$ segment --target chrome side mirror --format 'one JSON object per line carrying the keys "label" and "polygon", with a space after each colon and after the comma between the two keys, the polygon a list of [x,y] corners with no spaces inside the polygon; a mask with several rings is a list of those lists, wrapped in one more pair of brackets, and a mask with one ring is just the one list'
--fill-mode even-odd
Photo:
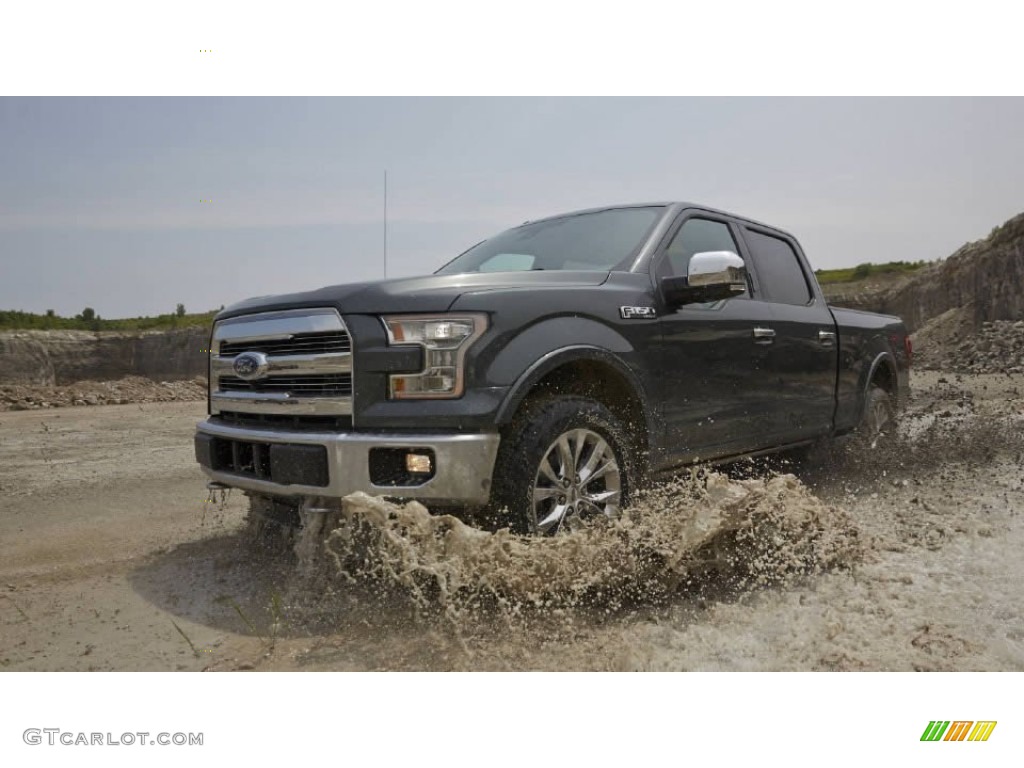
{"label": "chrome side mirror", "polygon": [[662,282],[662,289],[666,302],[671,306],[679,306],[684,304],[723,300],[743,294],[747,289],[746,267],[741,257],[730,251],[711,251],[694,254],[689,261],[687,277],[666,277]]}
{"label": "chrome side mirror", "polygon": [[737,254],[729,251],[712,251],[694,254],[688,265],[688,283],[692,288],[709,287],[720,287],[730,295],[742,294],[747,288],[745,263]]}

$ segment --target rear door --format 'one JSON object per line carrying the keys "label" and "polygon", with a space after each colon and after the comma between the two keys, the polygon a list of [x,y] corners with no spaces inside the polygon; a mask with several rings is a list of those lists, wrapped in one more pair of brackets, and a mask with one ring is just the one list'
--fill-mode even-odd
{"label": "rear door", "polygon": [[[665,420],[666,452],[678,461],[713,458],[754,450],[770,425],[765,407],[774,400],[773,383],[768,365],[769,346],[755,336],[755,328],[768,328],[774,320],[771,306],[757,295],[755,281],[749,280],[747,293],[724,301],[685,305],[672,311],[662,304],[658,309],[662,338],[656,366],[660,373],[662,414]],[[656,285],[665,276],[686,275],[689,260],[697,252],[729,250],[742,256],[736,225],[724,216],[694,210],[685,212],[666,238],[666,244],[653,260],[652,271]]]}
{"label": "rear door", "polygon": [[834,319],[824,300],[814,288],[813,276],[809,274],[796,241],[779,232],[744,224],[742,235],[752,259],[764,297],[770,304],[772,312],[769,366],[772,374],[774,395],[769,411],[774,442],[790,442],[817,437],[831,432],[834,417],[836,376],[838,364],[838,346]]}

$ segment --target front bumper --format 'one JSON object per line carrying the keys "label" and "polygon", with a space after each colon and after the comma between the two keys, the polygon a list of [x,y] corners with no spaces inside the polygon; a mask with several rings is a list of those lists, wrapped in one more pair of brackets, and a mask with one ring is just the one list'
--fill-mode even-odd
{"label": "front bumper", "polygon": [[[356,491],[379,495],[458,505],[482,505],[488,502],[499,441],[498,433],[452,433],[432,434],[345,432],[331,433],[235,427],[207,419],[196,426],[196,456],[205,474],[212,480],[228,486],[268,495],[340,498]],[[381,449],[431,450],[435,465],[433,477],[418,485],[376,485],[371,481],[370,450]],[[235,464],[217,460],[217,452],[226,449],[235,448]],[[292,479],[288,482],[275,482],[272,461],[284,468],[281,473]],[[258,459],[238,462],[238,446],[243,447],[248,457],[253,455],[253,444]],[[243,464],[253,468],[239,470]]]}

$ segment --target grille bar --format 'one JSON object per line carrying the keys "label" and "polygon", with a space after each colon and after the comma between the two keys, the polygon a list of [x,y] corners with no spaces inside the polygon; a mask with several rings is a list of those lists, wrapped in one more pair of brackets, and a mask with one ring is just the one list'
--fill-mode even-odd
{"label": "grille bar", "polygon": [[222,342],[219,348],[219,354],[223,357],[232,357],[246,351],[261,352],[268,355],[275,355],[347,353],[351,352],[351,339],[346,331],[322,334],[298,334],[286,339]]}
{"label": "grille bar", "polygon": [[298,395],[307,395],[326,396],[331,395],[350,396],[352,391],[351,373],[330,375],[315,375],[291,377],[277,377],[254,382],[246,381],[237,377],[223,376],[219,380],[219,389],[223,392],[288,392]]}
{"label": "grille bar", "polygon": [[[267,357],[268,367],[266,375],[272,378],[351,372],[351,353],[328,353],[316,355],[304,354],[276,355]],[[213,376],[233,376],[235,357],[214,356],[211,360]]]}
{"label": "grille bar", "polygon": [[239,412],[222,410],[217,418],[229,425],[260,428],[285,428],[293,430],[324,431],[350,430],[352,426],[351,416],[317,416]]}

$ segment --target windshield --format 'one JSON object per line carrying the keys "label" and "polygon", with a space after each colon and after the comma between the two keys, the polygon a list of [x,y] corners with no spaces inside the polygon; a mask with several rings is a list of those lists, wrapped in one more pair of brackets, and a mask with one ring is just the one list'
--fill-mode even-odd
{"label": "windshield", "polygon": [[473,247],[440,269],[436,274],[452,274],[476,272],[559,270],[607,271],[630,263],[665,209],[659,207],[609,209],[590,213],[578,214],[526,224],[506,231]]}

